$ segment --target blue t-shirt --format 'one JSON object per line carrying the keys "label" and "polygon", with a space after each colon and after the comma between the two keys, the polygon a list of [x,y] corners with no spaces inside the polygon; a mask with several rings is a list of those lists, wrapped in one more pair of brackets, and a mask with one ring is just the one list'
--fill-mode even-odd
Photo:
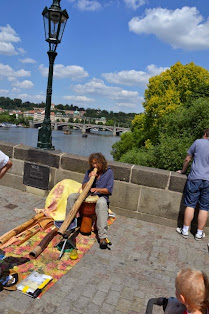
{"label": "blue t-shirt", "polygon": [[[107,202],[109,202],[109,197],[112,193],[113,192],[114,178],[113,172],[111,168],[108,168],[107,170],[100,175],[99,179],[96,177],[93,183],[92,188],[106,188],[109,192],[110,194],[108,195],[99,193],[93,193],[100,197],[102,196],[106,198]],[[93,169],[89,169],[85,174],[84,181],[83,179],[83,184],[87,183],[89,180],[89,174],[92,170]]]}
{"label": "blue t-shirt", "polygon": [[188,179],[193,180],[199,180],[197,179],[205,180],[209,181],[209,139],[197,139],[191,146],[188,151],[188,154],[193,156],[193,161],[192,163],[190,172],[188,176]]}

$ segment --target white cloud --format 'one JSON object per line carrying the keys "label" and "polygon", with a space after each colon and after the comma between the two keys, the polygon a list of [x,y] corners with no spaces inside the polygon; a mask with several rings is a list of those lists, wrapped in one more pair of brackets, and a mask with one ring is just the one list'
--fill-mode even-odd
{"label": "white cloud", "polygon": [[[117,107],[121,110],[121,108],[125,108],[123,107],[133,109],[138,109],[137,106],[138,108],[138,104],[128,103],[117,103]],[[144,99],[142,97],[141,103]]]}
{"label": "white cloud", "polygon": [[[54,77],[60,78],[61,79],[65,78],[69,78],[73,80],[79,80],[88,77],[88,72],[85,71],[83,67],[77,66],[76,65],[68,66],[64,67],[66,66],[59,64],[58,64],[54,66]],[[47,77],[48,75],[48,68],[47,68],[42,65],[40,65],[39,68],[40,71],[43,76]]]}
{"label": "white cloud", "polygon": [[9,92],[9,90],[4,89],[0,89],[0,94],[8,94]]}
{"label": "white cloud", "polygon": [[6,27],[0,27],[0,41],[7,42],[19,42],[20,40],[20,39],[17,35],[14,29],[12,29],[10,25],[7,24]]}
{"label": "white cloud", "polygon": [[15,31],[15,30],[11,28],[11,26],[7,24],[6,27],[1,26],[0,29],[0,54],[9,55],[17,55],[18,53],[12,43],[15,43],[20,42],[20,38]]}
{"label": "white cloud", "polygon": [[10,43],[4,42],[0,42],[0,54],[11,56],[12,55],[17,55],[18,53],[16,51],[14,46]]}
{"label": "white cloud", "polygon": [[23,100],[24,101],[28,101],[36,103],[39,102],[45,101],[45,96],[40,94],[36,95],[22,94],[20,94],[16,97]]}
{"label": "white cloud", "polygon": [[139,95],[137,91],[131,91],[125,90],[119,87],[114,87],[105,85],[103,80],[95,79],[94,79],[84,84],[79,84],[72,86],[72,88],[76,93],[81,94],[90,94],[95,96],[102,96],[107,98],[117,104],[118,103],[122,103],[137,104],[141,103],[141,97],[139,97]]}
{"label": "white cloud", "polygon": [[29,71],[27,71],[23,69],[21,69],[17,71],[13,70],[9,65],[0,64],[0,77],[6,77],[10,80],[12,80],[13,77],[27,77],[31,76],[31,72]]}
{"label": "white cloud", "polygon": [[161,73],[167,69],[162,67],[159,68],[152,64],[152,65],[147,66],[147,72],[141,71],[132,70],[126,71],[122,71],[115,73],[103,73],[102,76],[104,78],[110,83],[131,86],[138,86],[145,87],[147,83],[148,85],[149,78],[156,75]]}
{"label": "white cloud", "polygon": [[170,10],[161,8],[149,9],[145,11],[145,17],[135,17],[130,20],[129,25],[129,30],[138,34],[153,34],[161,40],[169,44],[174,48],[181,48],[187,50],[202,50],[209,49],[209,40],[206,39],[209,38],[209,20],[205,21],[198,11],[195,7],[183,7],[183,8],[174,10]]}
{"label": "white cloud", "polygon": [[145,4],[146,4],[147,1],[145,0],[124,0],[124,1],[127,6],[127,7],[131,8],[135,10],[139,8],[141,6]]}
{"label": "white cloud", "polygon": [[157,66],[153,64],[149,64],[151,65],[148,65],[146,69],[147,69],[149,77],[149,78],[153,76],[159,75],[160,74],[170,68],[168,67],[157,67]]}
{"label": "white cloud", "polygon": [[89,98],[85,96],[64,96],[62,97],[66,100],[68,100],[79,103],[86,103],[93,102],[94,100],[93,98]]}
{"label": "white cloud", "polygon": [[95,0],[68,0],[69,2],[74,3],[77,8],[83,11],[95,11],[101,8],[102,7],[99,1]]}
{"label": "white cloud", "polygon": [[23,58],[25,59],[20,59],[20,62],[24,63],[33,64],[37,62],[33,59],[31,58]]}
{"label": "white cloud", "polygon": [[12,90],[13,93],[19,93],[20,91],[20,89],[19,88],[13,87]]}
{"label": "white cloud", "polygon": [[7,78],[9,82],[13,82],[17,80],[16,79],[14,76],[10,77],[11,76],[7,77]]}
{"label": "white cloud", "polygon": [[112,87],[105,85],[103,80],[100,80],[95,78],[85,84],[79,84],[72,86],[72,89],[77,93],[82,94],[80,93],[97,94],[104,95],[108,96],[112,94],[113,94],[114,91],[119,90],[121,89],[117,87]]}
{"label": "white cloud", "polygon": [[20,77],[27,77],[31,76],[31,71],[27,71],[23,69],[19,70],[15,72],[15,76]]}
{"label": "white cloud", "polygon": [[12,86],[22,89],[31,89],[34,85],[31,81],[27,80],[25,80],[21,82],[18,81],[14,81],[12,84]]}
{"label": "white cloud", "polygon": [[132,9],[135,10],[137,9],[148,2],[148,0],[106,0],[101,4],[101,2],[97,0],[69,0],[67,1],[74,4],[74,6],[83,11],[94,11],[98,10],[102,8],[102,6],[105,7],[109,6],[116,2],[118,6],[121,2],[124,1],[127,7]]}
{"label": "white cloud", "polygon": [[118,84],[123,85],[131,86],[132,85],[138,85],[145,86],[148,81],[148,76],[146,72],[140,71],[131,70],[127,71],[124,71],[126,70],[115,73],[103,73],[102,76],[104,78],[110,83]]}
{"label": "white cloud", "polygon": [[27,52],[22,48],[17,48],[18,53],[22,55],[23,55]]}

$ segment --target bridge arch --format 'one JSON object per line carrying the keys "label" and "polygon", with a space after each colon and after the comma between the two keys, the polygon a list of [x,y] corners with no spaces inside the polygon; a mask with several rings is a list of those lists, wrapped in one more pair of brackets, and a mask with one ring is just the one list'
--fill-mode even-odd
{"label": "bridge arch", "polygon": [[[87,132],[90,133],[92,129],[103,130],[109,131],[113,133],[114,137],[115,135],[119,136],[122,133],[131,129],[127,128],[124,128],[120,127],[103,125],[93,124],[74,123],[70,122],[52,122],[51,125],[54,130],[62,130],[67,127],[71,126],[74,128],[81,130],[83,134]],[[33,124],[34,128],[37,128],[41,126],[42,124],[42,122],[34,122]]]}

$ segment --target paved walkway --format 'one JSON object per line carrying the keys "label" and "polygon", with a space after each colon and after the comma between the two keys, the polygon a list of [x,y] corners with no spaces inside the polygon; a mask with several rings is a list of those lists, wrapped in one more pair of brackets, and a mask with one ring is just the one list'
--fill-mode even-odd
{"label": "paved walkway", "polygon": [[[176,274],[183,266],[190,266],[205,271],[209,276],[209,256],[207,250],[207,238],[199,242],[195,241],[192,235],[186,240],[179,236],[174,229],[120,216],[116,220],[109,230],[109,237],[113,244],[111,250],[100,251],[97,242],[82,259],[47,292],[43,296],[40,300],[35,300],[17,291],[13,292],[5,291],[0,292],[0,314],[7,314],[38,314],[56,313],[63,314],[86,313],[90,314],[95,313],[115,313],[144,314],[147,302],[152,297],[162,296],[167,297],[175,295],[174,283]],[[6,232],[34,216],[33,207],[41,208],[45,200],[40,197],[2,186],[0,186],[0,236]],[[161,308],[155,307],[154,314],[163,313]]]}

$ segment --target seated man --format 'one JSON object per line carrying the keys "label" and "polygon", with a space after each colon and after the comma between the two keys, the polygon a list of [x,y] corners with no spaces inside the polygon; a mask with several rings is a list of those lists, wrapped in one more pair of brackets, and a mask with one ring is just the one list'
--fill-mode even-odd
{"label": "seated man", "polygon": [[0,180],[12,166],[12,162],[8,159],[10,158],[0,150]]}
{"label": "seated man", "polygon": [[[82,185],[83,190],[92,174],[93,169],[97,167],[97,174],[93,184],[90,190],[92,195],[98,195],[100,199],[96,202],[96,206],[95,210],[97,218],[97,226],[98,234],[100,242],[100,249],[107,249],[107,231],[108,227],[107,223],[108,217],[109,195],[112,194],[114,182],[114,178],[112,169],[107,166],[107,162],[104,156],[100,153],[94,153],[89,156],[89,160],[88,160],[90,168],[86,173]],[[68,208],[72,208],[75,202],[78,198],[80,194],[78,193],[72,193],[68,199]]]}

